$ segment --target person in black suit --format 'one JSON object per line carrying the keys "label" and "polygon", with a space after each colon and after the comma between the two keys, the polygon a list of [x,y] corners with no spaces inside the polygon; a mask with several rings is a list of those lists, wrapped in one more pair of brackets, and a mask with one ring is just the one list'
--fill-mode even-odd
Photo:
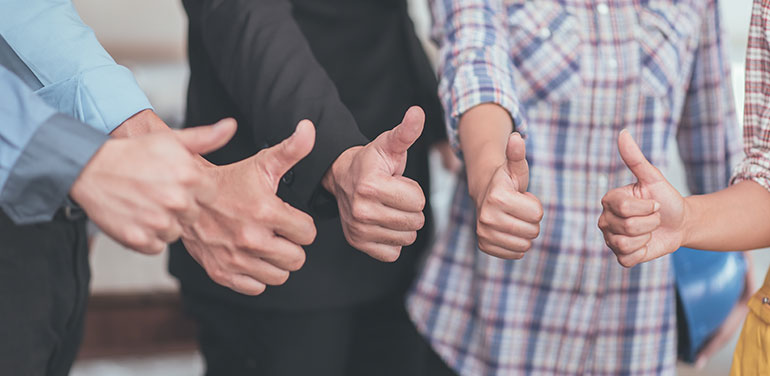
{"label": "person in black suit", "polygon": [[[189,17],[190,78],[186,124],[199,124],[226,116],[234,116],[240,126],[232,142],[206,157],[217,165],[241,160],[287,136],[293,130],[285,126],[307,117],[318,126],[315,149],[282,178],[278,193],[285,201],[312,214],[318,231],[316,241],[306,248],[307,262],[281,286],[269,288],[258,297],[242,295],[217,285],[185,250],[197,245],[187,240],[172,246],[169,264],[170,272],[179,279],[185,306],[199,325],[200,346],[207,363],[207,375],[416,375],[444,368],[413,327],[403,307],[403,298],[417,271],[417,261],[430,240],[432,222],[427,198],[415,204],[415,197],[430,190],[427,155],[430,146],[445,140],[442,110],[436,94],[436,79],[412,27],[405,0],[182,0]],[[424,108],[425,130],[405,154],[423,122],[422,110],[411,108],[398,128],[390,130],[413,104]],[[356,175],[381,170],[376,179],[356,179]],[[383,152],[383,144],[395,141],[397,152]],[[360,197],[377,197],[385,206],[378,207]],[[411,233],[422,226],[415,239]]]}

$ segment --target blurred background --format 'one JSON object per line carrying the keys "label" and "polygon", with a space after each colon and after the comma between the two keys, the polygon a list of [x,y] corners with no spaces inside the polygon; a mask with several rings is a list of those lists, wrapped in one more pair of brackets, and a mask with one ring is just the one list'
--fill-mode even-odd
{"label": "blurred background", "polygon": [[[109,376],[138,375],[150,376],[201,375],[203,370],[202,361],[196,350],[194,327],[185,320],[180,308],[175,281],[167,275],[166,256],[149,257],[126,251],[105,236],[98,234],[93,239],[91,260],[93,273],[92,289],[85,343],[73,372],[75,376]],[[129,67],[145,90],[159,115],[172,126],[180,125],[183,120],[188,72],[186,61],[186,17],[179,0],[73,0],[84,21],[94,29],[100,41],[118,62]],[[723,13],[729,41],[737,106],[740,114],[743,107],[743,65],[750,14],[751,0],[722,1]],[[433,204],[439,228],[445,218],[453,183],[452,177],[443,170],[437,158],[433,158],[434,183]],[[736,337],[701,371],[683,365],[678,368],[681,375],[723,375],[728,374]],[[435,57],[435,49],[427,40],[430,18],[427,9],[427,0],[410,0],[410,6],[414,22],[431,56]],[[672,164],[665,174],[682,192],[686,193],[682,166],[674,149],[671,154]],[[755,278],[759,284],[770,264],[770,252],[754,251]]]}

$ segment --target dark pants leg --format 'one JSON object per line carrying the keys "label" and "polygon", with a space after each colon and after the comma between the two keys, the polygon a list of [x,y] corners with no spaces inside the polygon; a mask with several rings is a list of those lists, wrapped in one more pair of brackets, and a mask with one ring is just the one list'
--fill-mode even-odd
{"label": "dark pants leg", "polygon": [[444,376],[454,375],[435,355],[414,328],[403,307],[403,295],[357,306],[325,310],[293,312],[252,309],[233,305],[218,300],[185,293],[184,298],[188,310],[199,324],[200,347],[207,364],[207,376],[306,376],[360,376],[395,375],[404,376],[421,375]]}
{"label": "dark pants leg", "polygon": [[414,376],[454,376],[455,374],[438,356],[418,332],[409,318],[404,306],[404,295],[399,295],[360,307],[357,311],[355,317],[355,325],[347,376],[389,376],[393,375]]}
{"label": "dark pants leg", "polygon": [[0,211],[0,373],[22,376],[54,376],[67,375],[74,361],[82,336],[90,275],[84,220],[72,221],[64,219],[37,225],[16,226]]}
{"label": "dark pants leg", "polygon": [[345,310],[333,310],[310,313],[256,310],[231,305],[225,302],[183,294],[187,309],[198,323],[200,348],[206,361],[207,376],[240,376],[343,375],[350,335],[350,313]]}

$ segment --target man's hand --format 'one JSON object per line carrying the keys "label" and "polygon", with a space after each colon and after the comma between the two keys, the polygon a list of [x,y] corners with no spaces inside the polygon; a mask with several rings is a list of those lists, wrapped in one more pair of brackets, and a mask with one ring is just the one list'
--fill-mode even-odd
{"label": "man's hand", "polygon": [[402,176],[407,162],[407,150],[421,135],[424,122],[424,112],[418,107],[412,107],[406,113],[401,124],[389,131],[383,133],[366,146],[350,148],[341,154],[324,177],[323,186],[337,198],[343,231],[348,242],[354,247],[381,261],[393,262],[399,258],[402,247],[413,243],[417,236],[416,231],[423,227],[425,218],[422,212],[426,202],[422,189],[415,181]]}
{"label": "man's hand", "polygon": [[603,212],[598,221],[598,226],[603,232],[606,243],[615,253],[620,264],[629,267],[669,254],[679,248],[683,243],[685,231],[686,202],[679,192],[668,182],[659,170],[647,161],[638,146],[627,131],[623,130],[619,135],[618,146],[621,157],[638,181],[633,184],[611,190],[602,198]]}
{"label": "man's hand", "polygon": [[540,228],[539,224],[543,216],[543,207],[536,197],[527,191],[529,171],[526,159],[526,147],[524,141],[518,133],[514,133],[509,137],[506,149],[506,161],[493,172],[481,189],[475,190],[478,194],[472,195],[476,204],[477,221],[476,228],[479,249],[493,256],[508,259],[521,259],[531,246],[531,241],[539,235]]}
{"label": "man's hand", "polygon": [[216,195],[216,183],[203,172],[203,168],[196,162],[196,156],[216,150],[222,146],[234,135],[236,127],[233,120],[224,120],[212,126],[198,127],[180,131],[159,132],[130,138],[111,138],[100,148],[83,170],[71,189],[71,195],[83,208],[91,219],[108,235],[129,248],[145,253],[159,253],[165,249],[166,244],[179,238],[183,225],[195,222],[202,206],[212,202]]}
{"label": "man's hand", "polygon": [[301,246],[310,244],[315,240],[316,231],[312,218],[306,214],[292,207],[276,196],[279,180],[294,165],[311,152],[315,138],[315,130],[311,122],[305,120],[300,123],[292,136],[272,148],[266,149],[247,159],[228,165],[208,168],[220,191],[214,202],[203,209],[197,222],[185,227],[182,239],[189,253],[207,272],[213,281],[244,294],[257,295],[263,292],[267,285],[281,285],[288,279],[290,271],[297,271],[304,264],[305,254]]}

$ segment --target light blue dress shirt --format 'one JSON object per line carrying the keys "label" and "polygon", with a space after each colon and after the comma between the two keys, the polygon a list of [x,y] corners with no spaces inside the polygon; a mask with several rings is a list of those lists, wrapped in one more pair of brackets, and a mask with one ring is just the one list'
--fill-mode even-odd
{"label": "light blue dress shirt", "polygon": [[[22,79],[12,79],[6,70],[0,83],[3,87],[0,98],[3,123],[0,127],[0,208],[17,223],[27,223],[51,218],[56,207],[62,204],[73,178],[72,170],[79,171],[87,160],[82,160],[84,155],[91,156],[96,149],[79,145],[78,138],[86,138],[85,145],[93,145],[95,137],[72,119],[60,115],[64,114],[87,123],[104,136],[133,115],[151,106],[129,70],[117,64],[99,43],[91,29],[83,23],[70,0],[0,0],[0,63]],[[67,178],[49,179],[45,184],[56,184],[56,187],[41,188],[40,174],[45,170],[36,161],[51,161],[45,156],[53,156],[68,161]],[[43,111],[40,99],[50,107]],[[39,191],[29,189],[35,186]]]}
{"label": "light blue dress shirt", "polygon": [[108,133],[134,114],[152,106],[128,69],[117,64],[99,43],[91,29],[83,23],[70,0],[0,0],[0,34],[40,81],[43,87],[37,93],[57,111],[73,116]]}
{"label": "light blue dress shirt", "polygon": [[0,136],[0,207],[15,223],[22,224],[49,220],[64,201],[71,186],[83,168],[108,137],[105,133],[70,117],[59,113],[47,104],[23,81],[4,67],[0,66]]}

